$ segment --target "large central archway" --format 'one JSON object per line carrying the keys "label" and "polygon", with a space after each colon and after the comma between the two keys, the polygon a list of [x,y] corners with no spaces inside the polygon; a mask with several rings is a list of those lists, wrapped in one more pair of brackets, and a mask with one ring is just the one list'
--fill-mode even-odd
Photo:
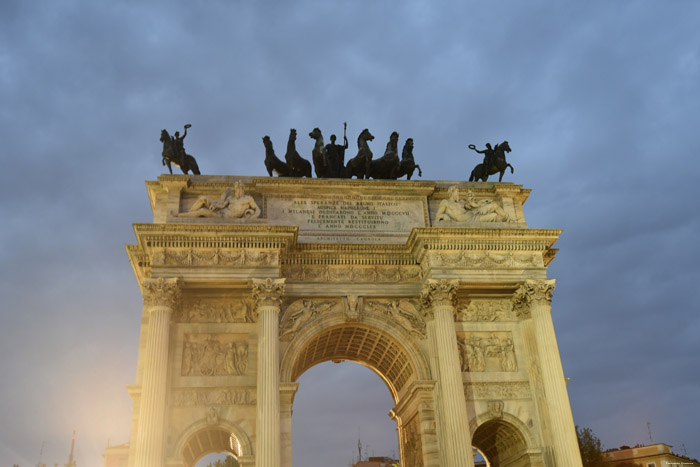
{"label": "large central archway", "polygon": [[[295,383],[302,374],[311,367],[327,361],[351,361],[367,367],[377,374],[386,384],[392,396],[395,406],[392,415],[397,424],[400,451],[403,457],[407,441],[416,444],[416,437],[420,433],[412,433],[413,438],[408,439],[405,430],[405,422],[416,417],[416,404],[407,404],[403,402],[415,396],[415,383],[430,379],[429,368],[419,344],[404,329],[393,322],[378,315],[365,315],[361,321],[348,321],[342,311],[330,313],[310,323],[284,347],[281,368],[281,383]],[[293,401],[293,395],[288,402],[289,413],[287,429],[291,432],[291,408]],[[283,456],[291,458],[291,442]]]}

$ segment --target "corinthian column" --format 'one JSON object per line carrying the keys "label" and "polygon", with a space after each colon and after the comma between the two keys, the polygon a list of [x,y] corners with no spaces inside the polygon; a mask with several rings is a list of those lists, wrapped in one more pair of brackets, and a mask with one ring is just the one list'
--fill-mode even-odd
{"label": "corinthian column", "polygon": [[172,311],[180,296],[180,288],[177,278],[169,279],[160,278],[156,280],[148,280],[143,283],[143,299],[149,315],[149,322],[146,355],[146,361],[143,368],[143,375],[135,458],[135,466],[140,467],[160,466],[164,465],[164,421],[166,405],[166,392],[170,322]]}
{"label": "corinthian column", "polygon": [[513,298],[513,307],[515,312],[522,317],[526,317],[530,314],[533,321],[537,351],[540,359],[542,381],[549,413],[551,432],[555,457],[555,464],[576,467],[580,467],[582,463],[565,380],[551,316],[551,309],[550,304],[552,292],[555,287],[555,280],[527,280],[516,291]]}
{"label": "corinthian column", "polygon": [[254,314],[258,322],[257,398],[256,443],[256,467],[279,467],[281,458],[280,413],[279,352],[279,326],[280,300],[284,292],[285,279],[253,279],[253,295],[256,305]]}
{"label": "corinthian column", "polygon": [[439,394],[438,407],[441,413],[440,419],[442,424],[441,435],[443,439],[443,464],[447,467],[474,467],[467,411],[462,378],[462,372],[460,367],[454,317],[455,312],[454,299],[458,285],[458,281],[428,279],[424,285],[421,295],[424,316],[428,324],[428,332],[434,334],[429,337],[433,340],[438,362],[438,374]]}

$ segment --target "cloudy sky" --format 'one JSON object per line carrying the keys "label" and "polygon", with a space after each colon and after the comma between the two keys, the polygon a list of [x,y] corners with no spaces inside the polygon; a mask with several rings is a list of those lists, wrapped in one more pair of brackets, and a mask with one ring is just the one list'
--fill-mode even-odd
{"label": "cloudy sky", "polygon": [[[3,0],[0,4],[0,375],[0,464],[30,466],[40,459],[51,464],[66,462],[72,429],[78,428],[77,460],[80,467],[101,466],[104,446],[128,441],[132,404],[124,386],[135,381],[141,298],[123,247],[136,241],[130,224],[152,220],[144,183],[162,174],[159,132],[193,124],[185,144],[206,174],[264,175],[262,135],[270,135],[281,156],[290,127],[340,134],[345,120],[351,142],[364,127],[375,134],[374,153],[381,152],[392,130],[415,140],[414,154],[426,180],[464,180],[478,159],[466,146],[509,140],[515,173],[504,178],[533,190],[524,210],[531,228],[564,228],[549,276],[557,279],[553,315],[576,423],[592,428],[607,448],[649,442],[648,421],[653,439],[700,458],[700,328],[698,214],[700,163],[700,4],[697,0],[475,1],[360,0],[159,2],[155,1]],[[396,445],[389,392],[376,375],[357,365],[327,363],[303,374],[294,413],[295,466],[347,465],[354,451],[358,432],[375,455],[391,455]],[[313,141],[300,136],[297,149],[309,159]],[[326,420],[342,420],[337,429],[312,432]]]}

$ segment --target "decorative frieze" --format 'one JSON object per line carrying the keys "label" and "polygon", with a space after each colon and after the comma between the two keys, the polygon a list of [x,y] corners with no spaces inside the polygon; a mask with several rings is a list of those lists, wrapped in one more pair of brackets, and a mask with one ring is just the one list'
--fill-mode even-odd
{"label": "decorative frieze", "polygon": [[514,293],[512,301],[512,308],[518,317],[527,317],[530,313],[530,309],[532,305],[549,305],[555,285],[555,279],[550,280],[526,280]]}
{"label": "decorative frieze", "polygon": [[144,303],[148,306],[162,306],[174,309],[178,303],[181,295],[180,283],[177,278],[164,279],[163,277],[153,280],[144,280],[143,285],[143,297]]}
{"label": "decorative frieze", "polygon": [[482,322],[505,321],[511,321],[516,320],[516,315],[513,313],[511,300],[503,299],[471,299],[468,303],[458,302],[457,307],[457,312],[456,321],[469,322]]}
{"label": "decorative frieze", "polygon": [[348,265],[324,265],[320,266],[300,265],[291,265],[283,268],[283,275],[291,280],[314,282],[387,282],[420,281],[420,267],[416,265],[402,266],[392,266],[376,265],[370,266]]}
{"label": "decorative frieze", "polygon": [[489,268],[525,268],[542,267],[544,266],[541,254],[532,253],[520,254],[515,254],[511,252],[500,254],[487,251],[485,252],[469,252],[465,251],[449,252],[438,252],[430,253],[430,262],[433,267]]}
{"label": "decorative frieze", "polygon": [[502,400],[525,399],[531,398],[531,394],[528,382],[502,382],[500,383],[471,383],[465,384],[465,393],[468,400]]}
{"label": "decorative frieze", "polygon": [[508,332],[482,332],[458,333],[457,341],[460,353],[460,363],[462,371],[476,372],[491,371],[517,371],[517,364],[512,334],[509,330]]}
{"label": "decorative frieze", "polygon": [[379,300],[367,300],[365,303],[365,310],[371,311],[381,315],[395,322],[401,326],[412,335],[422,338],[426,338],[426,324],[419,311],[420,305],[416,300],[400,299],[402,300],[390,299],[383,299]]}
{"label": "decorative frieze", "polygon": [[247,336],[236,334],[186,334],[184,343],[181,372],[181,376],[223,376],[242,375],[246,374],[248,367],[248,349]]}
{"label": "decorative frieze", "polygon": [[256,405],[256,393],[255,388],[237,387],[227,387],[225,388],[180,389],[172,391],[170,403],[172,407],[214,406],[247,405]]}
{"label": "decorative frieze", "polygon": [[293,335],[304,325],[318,315],[329,311],[337,306],[340,306],[340,302],[336,300],[302,299],[296,301],[289,305],[284,312],[280,326],[280,336],[285,336],[289,337]]}
{"label": "decorative frieze", "polygon": [[235,298],[237,299],[198,299],[184,300],[181,312],[179,315],[178,321],[185,323],[240,323],[253,322],[253,301],[249,299]]}
{"label": "decorative frieze", "polygon": [[151,262],[153,267],[166,266],[276,266],[279,262],[279,252],[275,250],[251,249],[230,249],[186,248],[158,248],[153,251]]}

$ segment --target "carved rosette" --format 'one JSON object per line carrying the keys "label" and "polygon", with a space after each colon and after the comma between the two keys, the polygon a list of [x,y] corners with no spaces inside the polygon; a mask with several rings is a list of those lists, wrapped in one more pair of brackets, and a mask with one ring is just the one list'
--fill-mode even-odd
{"label": "carved rosette", "polygon": [[174,309],[179,302],[181,291],[180,283],[178,278],[163,279],[162,277],[155,280],[147,280],[143,282],[143,303],[149,307],[154,307],[159,306]]}
{"label": "carved rosette", "polygon": [[530,313],[531,306],[536,305],[548,305],[551,301],[552,293],[555,287],[555,279],[549,280],[526,280],[515,292],[512,300],[513,306],[513,310],[519,318],[528,317]]}
{"label": "carved rosette", "polygon": [[256,319],[257,319],[258,310],[262,307],[274,307],[279,309],[281,305],[281,298],[284,293],[285,285],[285,278],[275,279],[270,278],[262,279],[253,278],[252,283],[252,295],[256,305],[254,314]]}
{"label": "carved rosette", "polygon": [[456,292],[457,292],[459,281],[442,279],[441,280],[427,279],[421,292],[420,299],[422,307],[422,313],[426,319],[433,319],[434,315],[434,307],[446,306],[454,309]]}

